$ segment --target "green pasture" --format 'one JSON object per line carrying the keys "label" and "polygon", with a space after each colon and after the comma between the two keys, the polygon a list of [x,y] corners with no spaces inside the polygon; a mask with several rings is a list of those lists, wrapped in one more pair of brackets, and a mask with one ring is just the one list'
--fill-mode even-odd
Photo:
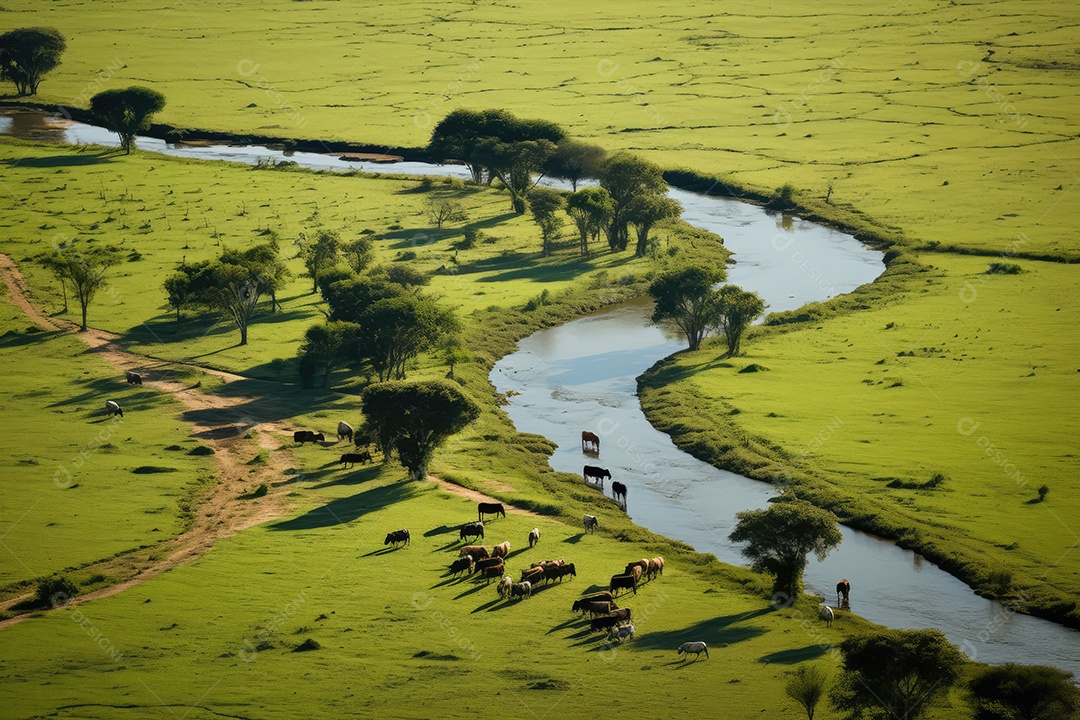
{"label": "green pasture", "polygon": [[[4,297],[0,305],[0,364],[5,382],[1,403],[6,419],[0,438],[0,470],[4,478],[4,491],[0,498],[0,589],[170,538],[182,529],[188,501],[198,484],[209,475],[212,461],[188,454],[198,444],[190,438],[190,426],[181,420],[182,406],[156,390],[127,386],[123,377],[92,354],[80,340],[65,334],[40,332]],[[123,418],[106,419],[105,400],[116,399],[126,411]],[[81,581],[101,582],[84,575],[75,575]]]}
{"label": "green pasture", "polygon": [[[878,302],[870,309],[800,324],[758,329],[744,345],[744,355],[730,360],[716,341],[653,370],[644,402],[654,420],[665,426],[679,425],[683,443],[701,443],[703,453],[729,448],[729,460],[764,479],[810,475],[812,490],[850,516],[903,535],[906,541],[951,558],[966,579],[993,593],[1069,613],[1068,600],[1080,594],[1080,557],[1075,552],[1080,511],[1074,453],[1080,425],[1074,402],[1080,377],[1080,338],[1075,331],[1080,302],[1077,272],[1069,265],[1021,260],[1022,275],[987,274],[988,259],[927,252],[919,258],[927,270],[907,277],[890,302]],[[997,588],[989,576],[1002,570],[1012,573],[1012,588]],[[940,472],[946,479],[936,488],[917,488]],[[1042,484],[1051,488],[1045,502],[1035,502]],[[768,371],[739,372],[754,363]]]}
{"label": "green pasture", "polygon": [[[498,107],[560,122],[573,134],[615,149],[639,150],[666,167],[679,166],[719,176],[726,182],[763,192],[792,181],[804,205],[909,243],[934,242],[996,252],[1026,236],[1026,252],[1076,257],[1070,200],[1080,148],[1074,132],[1078,111],[1076,33],[1080,8],[1067,0],[943,3],[926,0],[882,5],[830,0],[812,5],[780,0],[745,8],[693,10],[684,5],[652,2],[438,3],[245,2],[187,2],[171,6],[142,0],[94,2],[13,0],[4,4],[3,26],[53,25],[69,38],[63,65],[44,80],[40,100],[85,108],[91,95],[105,88],[150,84],[169,98],[160,120],[176,126],[294,138],[347,140],[391,148],[423,146],[435,122],[452,109]],[[831,206],[823,203],[831,182]]]}

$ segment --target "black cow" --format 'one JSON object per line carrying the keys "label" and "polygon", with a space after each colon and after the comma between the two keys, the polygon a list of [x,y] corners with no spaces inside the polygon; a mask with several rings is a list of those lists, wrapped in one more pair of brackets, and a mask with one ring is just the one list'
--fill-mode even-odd
{"label": "black cow", "polygon": [[470,555],[465,557],[462,557],[452,562],[448,570],[455,576],[464,571],[470,574],[473,570],[473,561]]}
{"label": "black cow", "polygon": [[483,523],[484,515],[487,514],[493,514],[505,518],[506,514],[503,505],[500,503],[490,503],[480,502],[478,505],[479,522]]}
{"label": "black cow", "polygon": [[843,579],[836,585],[837,599],[838,604],[842,607],[849,606],[850,583],[847,579]]}
{"label": "black cow", "polygon": [[550,573],[545,570],[545,577],[557,578],[561,584],[562,578],[568,575],[572,577],[576,577],[576,569],[574,563],[568,563],[557,567]]}
{"label": "black cow", "polygon": [[586,596],[574,601],[572,608],[572,612],[586,612],[589,608],[589,604],[593,602],[605,602],[610,603],[612,607],[615,607],[611,592],[603,591]]}
{"label": "black cow", "polygon": [[474,522],[472,523],[468,523],[462,526],[459,532],[459,539],[463,541],[470,537],[484,539],[484,525],[480,522]]}
{"label": "black cow", "polygon": [[590,624],[590,632],[598,632],[604,630],[608,630],[618,625],[621,621],[619,617],[610,615],[593,618]]}
{"label": "black cow", "polygon": [[599,467],[586,465],[583,469],[583,478],[586,484],[590,484],[591,481],[602,489],[604,486],[604,479],[611,479],[611,473],[606,469]]}
{"label": "black cow", "polygon": [[406,529],[396,531],[392,532],[387,535],[384,541],[384,545],[388,545],[393,544],[394,547],[397,547],[399,543],[406,545],[410,544],[410,532]]}
{"label": "black cow", "polygon": [[323,433],[315,433],[312,431],[294,431],[294,443],[303,444],[306,442],[324,442],[325,438]]}
{"label": "black cow", "polygon": [[348,453],[341,455],[339,463],[345,466],[345,469],[348,469],[349,465],[359,463],[363,464],[372,462],[372,458],[369,452],[364,451],[359,453]]}
{"label": "black cow", "polygon": [[637,581],[633,575],[616,575],[611,577],[609,589],[615,595],[617,590],[628,589],[632,589],[636,596],[636,589]]}
{"label": "black cow", "polygon": [[627,494],[627,489],[625,484],[615,481],[612,485],[613,498],[617,501],[621,501],[624,506],[626,504]]}
{"label": "black cow", "polygon": [[125,376],[126,380],[129,385],[142,385],[143,381],[141,375],[137,373],[128,371],[129,372],[125,372]]}

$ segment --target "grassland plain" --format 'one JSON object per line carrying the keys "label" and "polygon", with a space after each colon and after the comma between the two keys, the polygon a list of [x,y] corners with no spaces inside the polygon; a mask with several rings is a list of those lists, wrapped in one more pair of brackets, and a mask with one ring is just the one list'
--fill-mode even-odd
{"label": "grassland plain", "polygon": [[1068,0],[945,2],[924,0],[883,5],[831,0],[813,5],[780,0],[737,9],[690,9],[678,2],[422,3],[358,2],[187,2],[168,6],[146,0],[39,3],[15,0],[4,3],[4,26],[54,25],[70,39],[64,62],[40,87],[41,100],[80,108],[101,88],[151,83],[170,100],[159,120],[179,127],[411,147],[424,146],[434,122],[455,107],[497,107],[561,122],[574,134],[610,148],[638,150],[668,167],[680,166],[722,178],[730,187],[766,192],[788,181],[798,187],[800,204],[895,240],[998,252],[1024,234],[1026,253],[1077,256],[1069,195],[1077,184],[1080,144],[1072,130],[1080,113],[1075,38],[1080,9]]}

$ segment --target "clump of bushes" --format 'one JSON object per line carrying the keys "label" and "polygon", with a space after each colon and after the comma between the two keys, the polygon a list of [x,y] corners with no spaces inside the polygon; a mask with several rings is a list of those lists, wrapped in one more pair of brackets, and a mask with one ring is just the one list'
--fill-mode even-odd
{"label": "clump of bushes", "polygon": [[38,605],[55,607],[65,605],[73,597],[79,593],[79,585],[65,575],[57,574],[39,581],[35,596]]}
{"label": "clump of bushes", "polygon": [[1006,274],[1010,275],[1021,274],[1023,270],[1020,265],[1014,263],[996,262],[991,263],[986,271],[986,274]]}
{"label": "clump of bushes", "polygon": [[529,312],[534,311],[540,307],[551,304],[551,294],[548,289],[544,289],[538,296],[529,300],[524,307],[524,310]]}
{"label": "clump of bushes", "polygon": [[794,199],[795,189],[791,183],[786,183],[781,187],[776,189],[771,199],[767,202],[766,207],[776,210],[787,210],[794,209],[796,206]]}

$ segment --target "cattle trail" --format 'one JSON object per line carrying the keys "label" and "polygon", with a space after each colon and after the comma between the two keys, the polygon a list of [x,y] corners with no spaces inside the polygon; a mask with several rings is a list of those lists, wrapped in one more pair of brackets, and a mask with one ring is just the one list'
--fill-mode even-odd
{"label": "cattle trail", "polygon": [[507,513],[523,515],[534,517],[547,517],[529,510],[521,508],[471,489],[455,484],[430,474],[425,479],[435,483],[443,489],[451,493],[478,503],[502,503]]}
{"label": "cattle trail", "polygon": [[[279,423],[261,423],[248,427],[233,423],[211,424],[193,423],[191,434],[214,448],[219,481],[202,493],[190,528],[180,535],[154,546],[86,566],[107,575],[124,578],[119,583],[74,598],[73,605],[118,593],[180,565],[192,562],[206,554],[219,539],[229,537],[244,529],[284,516],[290,507],[284,490],[272,491],[260,499],[243,497],[265,482],[271,489],[286,469],[294,465],[284,452],[271,453],[266,466],[247,466],[254,450],[251,435],[257,448],[278,451],[283,447],[273,434],[287,434]],[[127,352],[116,346],[117,335],[93,328],[81,333],[76,324],[61,319],[47,317],[30,301],[24,279],[10,256],[0,254],[0,279],[6,286],[9,300],[38,326],[47,331],[72,331],[106,362],[119,370],[118,382],[122,382],[125,372],[155,366],[144,378],[145,386],[169,393],[189,411],[222,410],[250,401],[248,397],[227,397],[205,394],[170,377],[170,369],[184,364],[153,360]],[[243,378],[235,374],[198,367],[199,370],[231,382]],[[28,617],[29,612],[0,622],[0,630]],[[29,597],[23,596],[5,601],[0,607],[6,609]]]}

